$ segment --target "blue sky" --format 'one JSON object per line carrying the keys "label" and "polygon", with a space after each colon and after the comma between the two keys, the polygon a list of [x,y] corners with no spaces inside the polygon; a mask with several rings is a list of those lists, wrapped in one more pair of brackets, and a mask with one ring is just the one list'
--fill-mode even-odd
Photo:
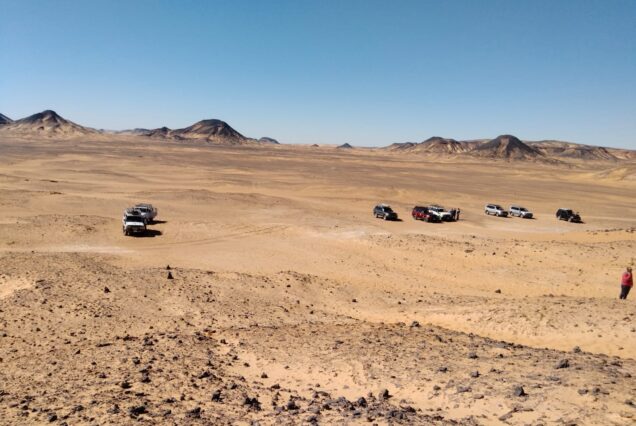
{"label": "blue sky", "polygon": [[118,129],[137,127],[183,127],[205,118],[222,118],[248,137],[270,136],[289,143],[344,143],[374,146],[406,141],[420,141],[434,135],[463,139],[493,137],[507,132],[528,140],[555,139],[636,149],[636,1],[502,1],[309,1],[301,0],[241,1],[54,1],[0,0],[0,112],[15,119],[49,108],[76,122],[97,128]]}

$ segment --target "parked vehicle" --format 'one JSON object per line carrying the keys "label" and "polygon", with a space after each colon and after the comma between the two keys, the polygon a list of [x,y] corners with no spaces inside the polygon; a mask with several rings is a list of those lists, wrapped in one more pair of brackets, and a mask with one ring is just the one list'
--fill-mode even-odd
{"label": "parked vehicle", "polygon": [[412,217],[416,220],[421,220],[429,222],[440,222],[440,217],[432,212],[426,207],[419,206],[415,206],[412,211]]}
{"label": "parked vehicle", "polygon": [[158,214],[158,210],[152,204],[144,203],[139,203],[132,208],[140,212],[142,216],[146,219],[146,223],[152,223]]}
{"label": "parked vehicle", "polygon": [[145,219],[142,215],[138,210],[130,209],[126,209],[122,218],[122,228],[124,235],[128,236],[134,234],[142,234],[146,232],[146,223]]}
{"label": "parked vehicle", "polygon": [[396,212],[394,212],[390,206],[386,204],[379,204],[374,207],[373,213],[376,218],[381,218],[385,220],[397,220],[398,216]]}
{"label": "parked vehicle", "polygon": [[516,216],[522,218],[530,219],[533,217],[533,213],[524,207],[519,206],[515,205],[511,205],[509,209],[509,215],[512,216]]}
{"label": "parked vehicle", "polygon": [[580,216],[577,211],[575,213],[572,209],[564,208],[559,208],[556,213],[556,215],[557,219],[577,223],[581,223],[582,221]]}
{"label": "parked vehicle", "polygon": [[506,217],[508,216],[508,212],[501,207],[500,205],[494,204],[487,204],[485,207],[485,214],[489,215],[493,215],[501,217]]}
{"label": "parked vehicle", "polygon": [[442,221],[452,221],[454,220],[454,216],[449,212],[444,209],[444,207],[437,205],[431,205],[427,207],[430,213],[438,216],[439,220]]}

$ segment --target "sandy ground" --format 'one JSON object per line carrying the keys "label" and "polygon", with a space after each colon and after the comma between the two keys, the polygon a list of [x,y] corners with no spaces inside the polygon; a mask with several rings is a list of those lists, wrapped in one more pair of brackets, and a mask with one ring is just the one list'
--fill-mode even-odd
{"label": "sandy ground", "polygon": [[[0,423],[129,424],[133,422],[172,424],[372,423],[439,424],[635,424],[636,412],[636,293],[626,301],[617,300],[620,272],[636,258],[635,164],[583,163],[560,166],[526,163],[457,161],[376,151],[302,147],[210,147],[137,140],[63,141],[16,140],[3,136],[0,142]],[[125,237],[121,230],[121,210],[135,202],[151,202],[159,208],[158,220],[144,237]],[[410,219],[412,205],[434,203],[463,209],[459,223],[428,224]],[[482,213],[486,202],[523,205],[535,212],[536,219],[494,218]],[[377,202],[389,202],[404,221],[388,222],[373,218],[371,210]],[[558,206],[580,210],[584,224],[560,222],[553,216]],[[167,264],[175,279],[167,280]]]}

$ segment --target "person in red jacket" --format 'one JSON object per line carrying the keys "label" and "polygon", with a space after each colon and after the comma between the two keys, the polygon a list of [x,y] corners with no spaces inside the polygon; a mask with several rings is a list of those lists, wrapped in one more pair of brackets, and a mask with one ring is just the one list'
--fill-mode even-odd
{"label": "person in red jacket", "polygon": [[633,280],[632,269],[631,267],[627,267],[625,272],[622,274],[621,281],[621,290],[620,299],[626,299],[628,294],[633,286]]}

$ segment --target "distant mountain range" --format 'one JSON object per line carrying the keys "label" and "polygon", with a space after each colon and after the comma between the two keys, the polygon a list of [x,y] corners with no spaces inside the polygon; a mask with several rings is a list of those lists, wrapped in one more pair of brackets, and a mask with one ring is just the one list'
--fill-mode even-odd
{"label": "distant mountain range", "polygon": [[0,132],[9,133],[21,136],[40,136],[53,138],[58,137],[72,137],[109,134],[139,136],[151,138],[173,140],[191,140],[202,141],[213,144],[224,145],[265,144],[279,144],[275,139],[265,137],[258,140],[246,137],[234,129],[230,125],[223,121],[215,119],[202,120],[186,128],[172,130],[166,127],[155,129],[145,129],[139,128],[128,130],[111,132],[82,126],[64,118],[52,110],[47,110],[22,119],[14,121],[0,113]]}
{"label": "distant mountain range", "polygon": [[577,144],[569,142],[555,141],[523,141],[512,135],[501,135],[491,140],[479,140],[459,141],[436,136],[419,143],[410,142],[402,143],[395,143],[385,148],[386,150],[399,152],[431,154],[449,156],[461,156],[513,160],[525,160],[551,162],[568,159],[597,160],[615,161],[631,159],[636,159],[636,151],[624,149],[610,148]]}
{"label": "distant mountain range", "polygon": [[[630,150],[578,144],[554,140],[532,141],[523,141],[512,135],[501,135],[493,139],[459,140],[435,136],[418,143],[414,142],[395,143],[380,149],[400,153],[419,154],[440,157],[464,157],[551,162],[574,160],[587,160],[616,161],[636,159],[636,151]],[[15,121],[0,113],[0,133],[28,137],[67,138],[103,135],[117,135],[147,138],[152,140],[199,141],[216,145],[252,145],[279,144],[278,140],[268,137],[257,139],[244,136],[222,120],[214,119],[201,120],[188,127],[177,129],[171,129],[167,127],[152,129],[137,128],[123,131],[108,131],[82,126],[62,117],[52,110],[47,110]],[[357,149],[348,143],[344,143],[336,148],[347,150]]]}

